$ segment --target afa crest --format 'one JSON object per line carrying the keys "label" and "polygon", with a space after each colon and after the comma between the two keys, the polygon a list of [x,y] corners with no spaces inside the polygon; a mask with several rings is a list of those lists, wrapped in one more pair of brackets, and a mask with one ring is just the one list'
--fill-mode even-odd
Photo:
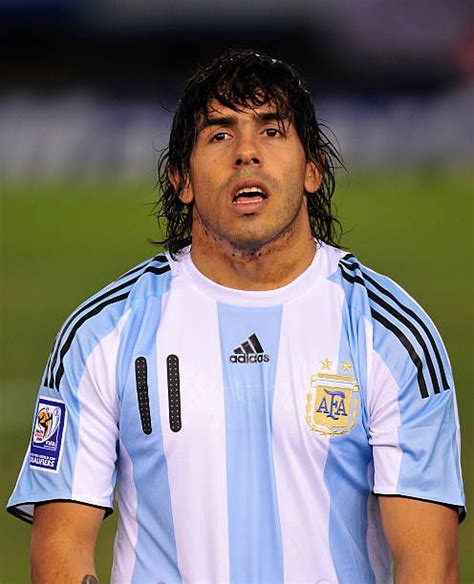
{"label": "afa crest", "polygon": [[356,380],[353,376],[324,373],[319,373],[311,377],[311,391],[307,393],[306,410],[305,418],[310,430],[326,436],[345,435],[352,429],[356,422],[359,403],[359,388]]}

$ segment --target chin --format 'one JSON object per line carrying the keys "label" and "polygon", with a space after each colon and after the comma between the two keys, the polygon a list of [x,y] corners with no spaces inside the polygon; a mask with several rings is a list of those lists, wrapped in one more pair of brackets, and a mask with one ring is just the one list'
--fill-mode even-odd
{"label": "chin", "polygon": [[231,245],[234,250],[245,255],[257,255],[265,244],[260,242],[244,242],[238,241],[240,242],[231,242]]}
{"label": "chin", "polygon": [[247,233],[246,237],[225,238],[234,250],[247,255],[255,255],[263,249],[267,245],[279,239],[280,234],[264,237],[261,236],[249,237]]}

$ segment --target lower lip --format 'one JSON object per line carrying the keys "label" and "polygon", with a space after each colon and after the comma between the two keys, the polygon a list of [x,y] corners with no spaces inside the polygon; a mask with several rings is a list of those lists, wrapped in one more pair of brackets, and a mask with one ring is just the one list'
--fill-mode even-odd
{"label": "lower lip", "polygon": [[261,210],[266,206],[268,200],[269,199],[265,198],[258,201],[232,202],[232,206],[238,213],[245,214],[251,214]]}

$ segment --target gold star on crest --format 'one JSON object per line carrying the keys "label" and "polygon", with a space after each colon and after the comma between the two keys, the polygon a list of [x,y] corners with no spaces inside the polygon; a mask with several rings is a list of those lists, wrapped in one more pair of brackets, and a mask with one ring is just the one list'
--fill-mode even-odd
{"label": "gold star on crest", "polygon": [[322,369],[330,370],[332,365],[332,360],[331,362],[327,356],[322,362],[321,360]]}
{"label": "gold star on crest", "polygon": [[344,372],[348,372],[351,371],[352,367],[352,363],[348,361],[344,361],[342,365],[343,369]]}

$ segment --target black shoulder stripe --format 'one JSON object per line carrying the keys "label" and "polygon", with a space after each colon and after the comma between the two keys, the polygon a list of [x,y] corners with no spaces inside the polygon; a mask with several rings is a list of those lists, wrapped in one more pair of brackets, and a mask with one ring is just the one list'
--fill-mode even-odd
{"label": "black shoulder stripe", "polygon": [[[131,271],[142,270],[142,273],[127,281],[120,283],[116,286],[93,299],[73,313],[63,327],[62,332],[53,346],[45,376],[45,381],[44,385],[54,388],[55,384],[54,379],[54,372],[58,359],[61,344],[68,328],[75,319],[84,312],[116,293],[136,283],[143,273],[147,272],[159,275],[168,271],[171,269],[169,265],[165,265],[159,268],[152,266],[145,268],[143,265]],[[165,256],[156,256],[162,258],[167,261]]]}
{"label": "black shoulder stripe", "polygon": [[171,270],[171,268],[169,264],[168,264],[158,268],[151,266],[147,267],[143,272],[144,273],[152,273],[156,275],[160,275],[165,273]]}
{"label": "black shoulder stripe", "polygon": [[[366,288],[369,299],[383,308],[396,319],[408,328],[416,339],[423,351],[433,386],[434,391],[436,394],[440,393],[440,386],[428,348],[418,329],[409,320],[381,298],[377,296],[374,292]],[[344,264],[342,267],[346,267]]]}
{"label": "black shoulder stripe", "polygon": [[375,310],[371,310],[374,319],[378,321],[386,328],[395,334],[408,353],[417,370],[417,378],[421,396],[423,399],[429,397],[429,395],[422,369],[423,369],[421,361],[413,346],[402,332],[392,323]]}
{"label": "black shoulder stripe", "polygon": [[343,256],[342,261],[344,260],[346,261],[350,259],[356,259],[354,255],[350,253],[348,253]]}
{"label": "black shoulder stripe", "polygon": [[365,283],[363,279],[359,276],[348,274],[342,269],[341,270],[341,274],[343,278],[347,281],[351,283],[357,283],[365,287]]}
{"label": "black shoulder stripe", "polygon": [[[343,266],[351,271],[358,270],[363,274],[364,280],[368,282],[382,294],[389,298],[394,302],[408,315],[420,325],[428,339],[436,359],[441,376],[441,381],[444,391],[450,388],[445,373],[444,368],[437,344],[425,322],[420,317],[418,314],[398,300],[394,295],[361,269],[357,263],[350,264],[342,263]],[[382,306],[407,326],[422,347],[429,367],[435,393],[440,393],[439,384],[429,352],[425,342],[416,326],[375,294],[368,290],[369,296],[376,302]]]}
{"label": "black shoulder stripe", "polygon": [[97,305],[90,311],[79,319],[71,330],[66,341],[61,348],[60,353],[60,363],[55,378],[53,388],[59,390],[59,386],[64,372],[64,365],[63,360],[70,348],[73,340],[78,330],[87,320],[100,313],[106,306],[125,300],[129,296],[130,291],[107,300],[102,303]]}
{"label": "black shoulder stripe", "polygon": [[[123,279],[139,271],[144,269],[147,264],[147,261],[144,262],[120,276],[116,281],[122,280]],[[156,261],[160,263],[166,263],[168,262],[168,258],[163,254],[159,254],[152,259],[151,262],[148,259],[148,263],[150,263],[154,261]]]}
{"label": "black shoulder stripe", "polygon": [[54,355],[51,361],[47,375],[49,378],[49,383],[45,384],[52,388],[54,388],[53,372],[57,362],[61,344],[67,330],[71,324],[78,316],[99,303],[103,300],[135,283],[139,278],[141,276],[137,276],[132,279],[122,283],[93,299],[74,312],[63,327],[62,332],[59,336],[55,344]]}
{"label": "black shoulder stripe", "polygon": [[144,269],[146,265],[146,263],[143,263],[130,270],[125,273],[116,280],[117,282],[139,271]]}
{"label": "black shoulder stripe", "polygon": [[440,393],[440,387],[434,366],[427,346],[418,329],[405,317],[397,312],[390,304],[379,298],[372,292],[368,289],[368,295],[370,299],[377,303],[389,313],[397,319],[410,330],[420,345],[425,356],[426,361],[435,393]]}
{"label": "black shoulder stripe", "polygon": [[364,278],[375,288],[388,297],[399,306],[402,310],[416,321],[422,328],[428,338],[434,354],[436,358],[440,372],[441,373],[443,389],[449,389],[449,384],[447,380],[437,344],[431,332],[424,321],[411,309],[399,301],[390,291],[385,289],[377,282],[363,271]]}
{"label": "black shoulder stripe", "polygon": [[[400,329],[373,308],[371,306],[371,314],[373,318],[379,322],[396,336],[407,351],[417,370],[417,377],[420,393],[423,399],[428,397],[429,395],[425,380],[423,374],[423,368],[421,360],[409,340]],[[341,274],[344,279],[351,283],[357,283],[365,287],[365,283],[363,279],[358,276],[354,276],[346,273],[342,268],[341,270]]]}

